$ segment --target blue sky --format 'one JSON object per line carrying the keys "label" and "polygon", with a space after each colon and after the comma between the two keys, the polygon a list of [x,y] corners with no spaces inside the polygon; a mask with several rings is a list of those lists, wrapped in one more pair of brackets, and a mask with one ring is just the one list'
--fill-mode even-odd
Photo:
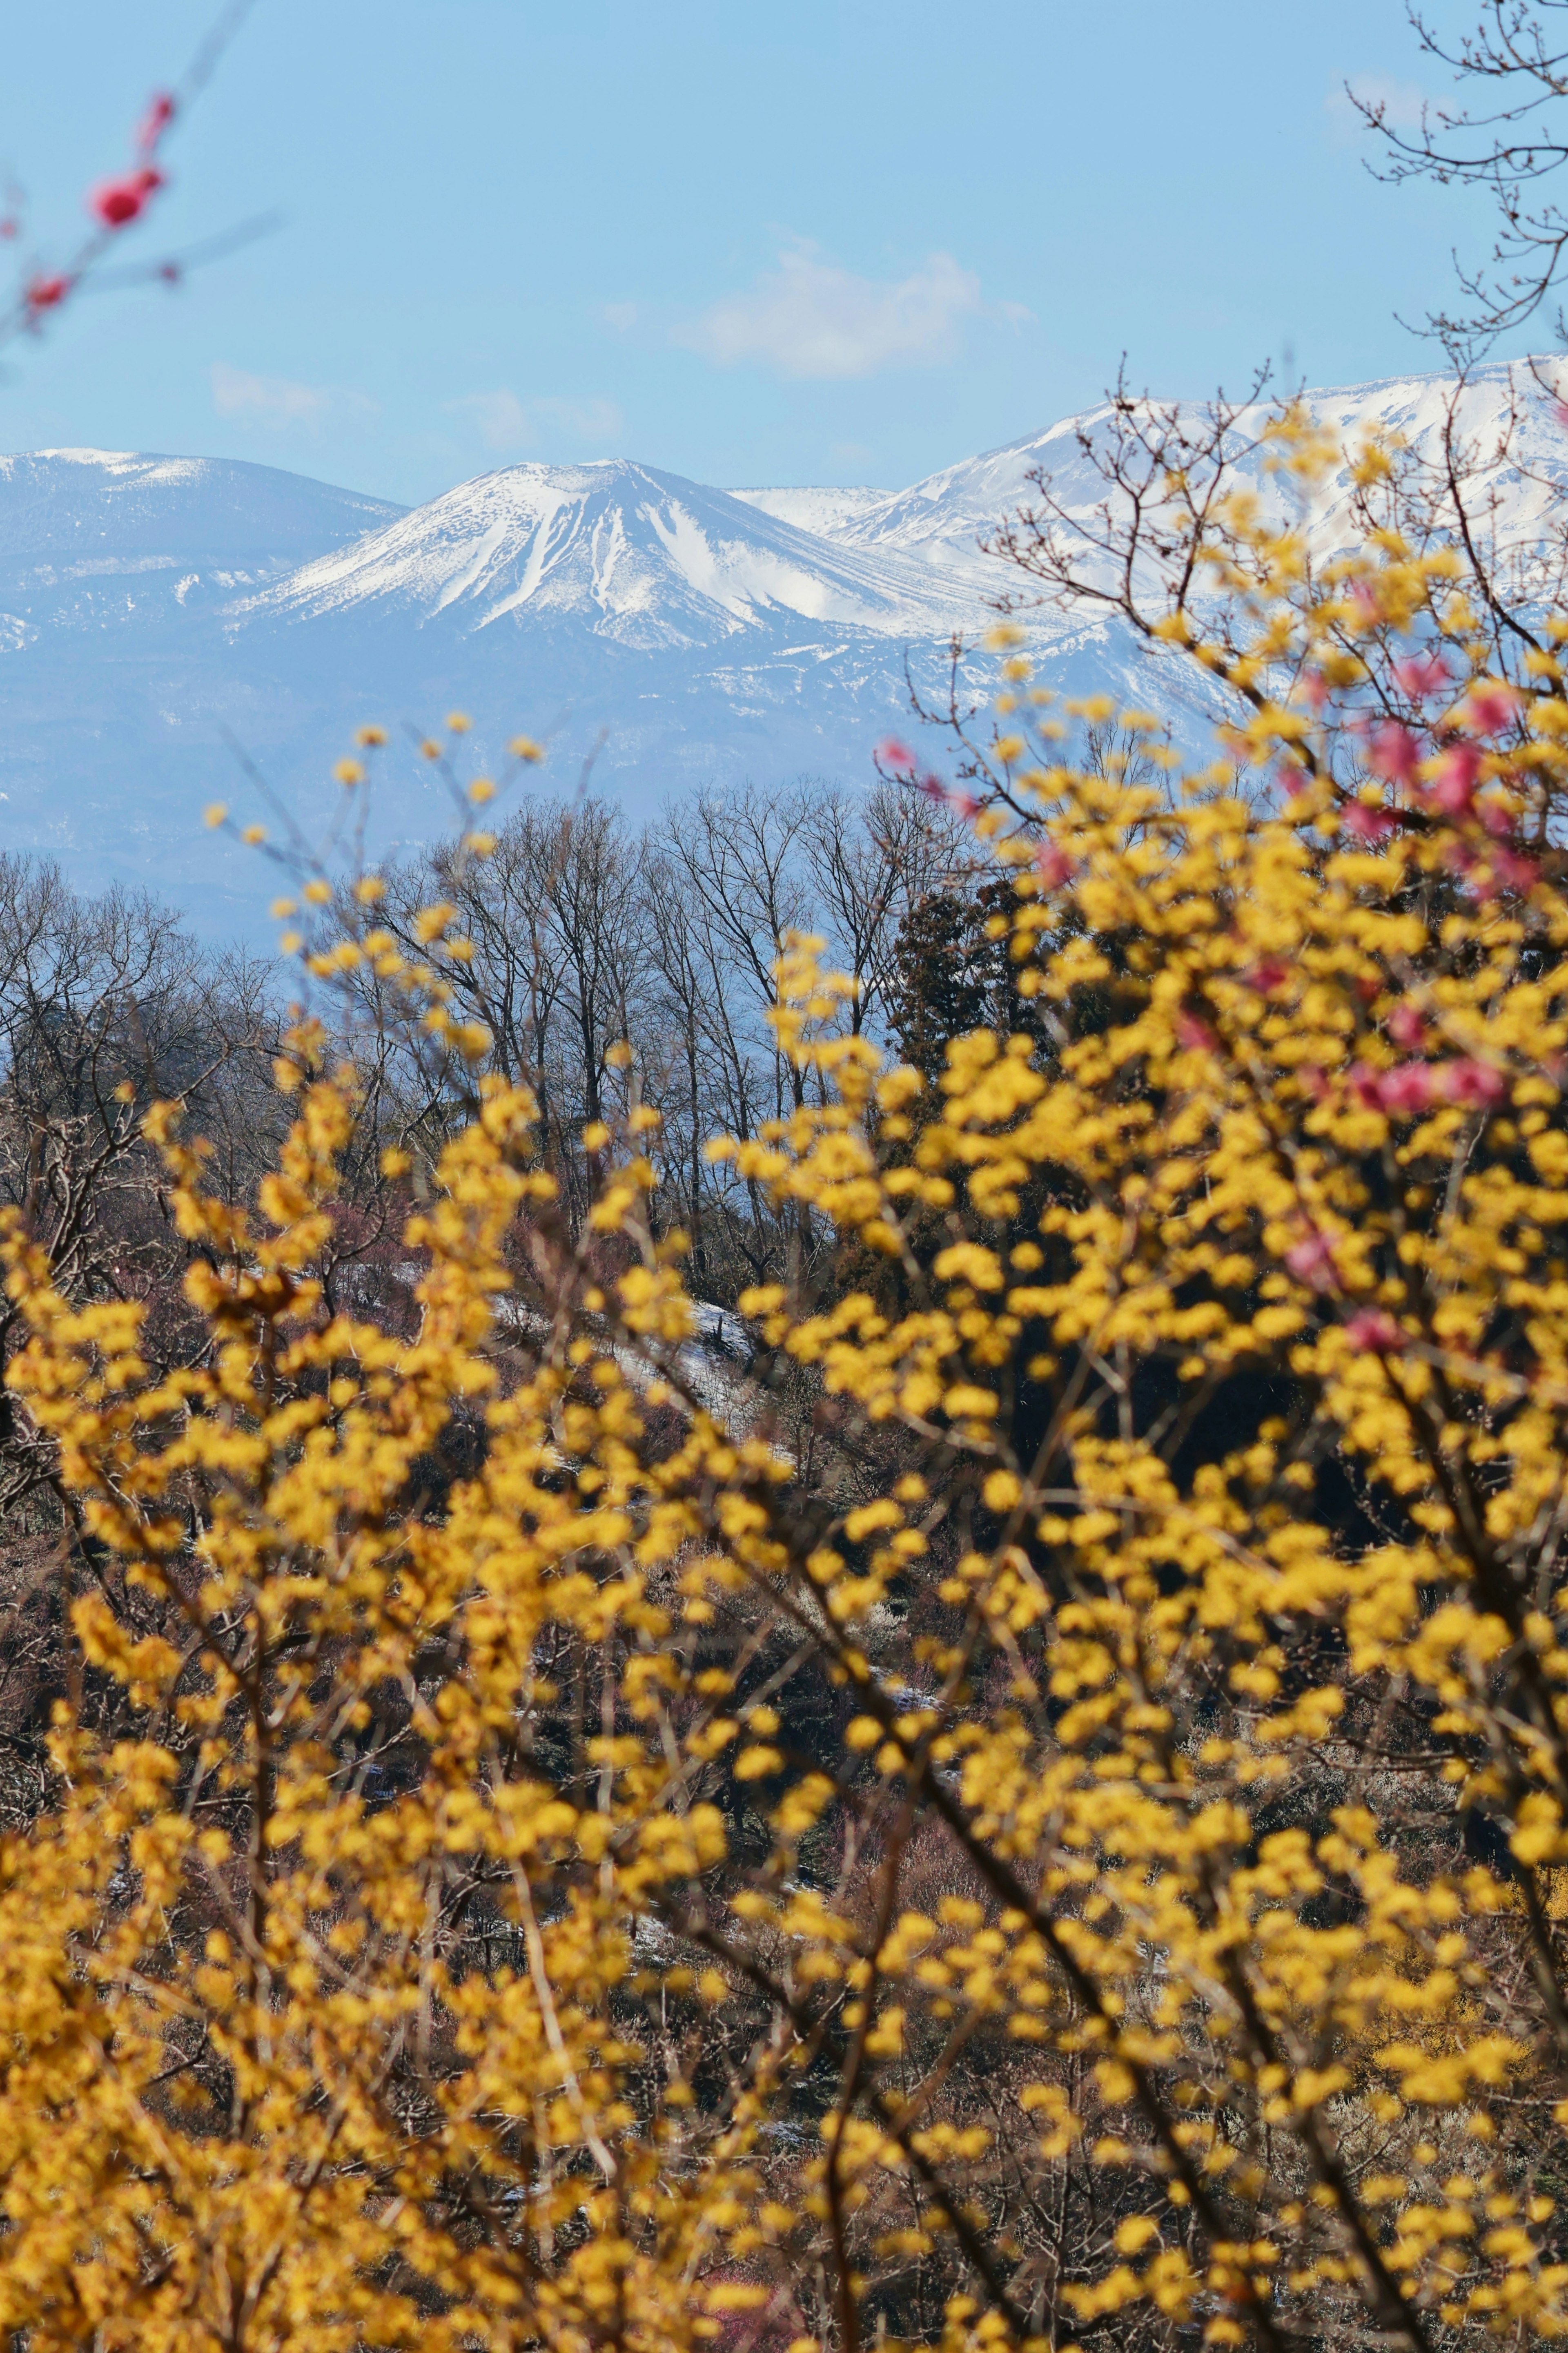
{"label": "blue sky", "polygon": [[[1352,77],[1405,111],[1439,84],[1423,66],[1399,0],[259,0],[215,85],[167,150],[174,181],[150,227],[126,233],[127,260],[278,206],[286,227],[175,292],[99,295],[17,356],[0,392],[0,447],[86,444],[250,458],[413,502],[498,463],[627,455],[717,484],[866,481],[893,487],[1092,401],[1125,354],[1137,381],[1185,396],[1244,383],[1254,363],[1289,352],[1314,384],[1352,381],[1435,364],[1398,322],[1447,295],[1449,246],[1482,248],[1488,215],[1463,197],[1375,185],[1340,86]],[[211,0],[7,0],[0,156],[26,187],[38,251],[67,251],[86,185],[120,163],[148,91],[178,73],[211,15]]]}

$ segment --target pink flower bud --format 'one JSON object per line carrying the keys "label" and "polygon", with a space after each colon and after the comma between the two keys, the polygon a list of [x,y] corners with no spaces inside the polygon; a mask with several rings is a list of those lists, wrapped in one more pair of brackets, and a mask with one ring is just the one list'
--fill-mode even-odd
{"label": "pink flower bud", "polygon": [[1494,880],[1500,888],[1520,892],[1529,892],[1540,879],[1540,869],[1535,861],[1506,847],[1500,847],[1491,853],[1489,860]]}
{"label": "pink flower bud", "polygon": [[1361,801],[1352,801],[1344,810],[1342,820],[1344,829],[1356,838],[1370,841],[1379,840],[1395,828],[1397,821],[1394,816],[1385,808],[1373,807]]}
{"label": "pink flower bud", "polygon": [[1442,1092],[1448,1101],[1467,1108],[1485,1109],[1493,1107],[1502,1100],[1507,1091],[1504,1075],[1493,1066],[1472,1059],[1464,1059],[1447,1063],[1441,1071]]}
{"label": "pink flower bud", "polygon": [[1408,784],[1415,775],[1420,756],[1418,743],[1408,728],[1396,722],[1385,722],[1373,732],[1368,754],[1368,765],[1375,774],[1401,784]]}
{"label": "pink flower bud", "polygon": [[893,774],[908,775],[913,772],[916,764],[913,753],[899,739],[889,737],[879,743],[874,749],[873,757],[878,765]]}
{"label": "pink flower bud", "polygon": [[967,823],[972,822],[980,814],[981,805],[978,799],[969,793],[953,790],[945,794],[947,804],[961,819]]}
{"label": "pink flower bud", "polygon": [[1393,1041],[1408,1051],[1420,1047],[1425,1041],[1426,1031],[1424,1018],[1415,1007],[1407,1003],[1401,1003],[1394,1008],[1387,1018],[1386,1028]]}
{"label": "pink flower bud", "polygon": [[1413,701],[1420,701],[1438,692],[1449,682],[1450,673],[1441,655],[1435,651],[1405,658],[1393,665],[1393,677],[1400,691]]}
{"label": "pink flower bud", "polygon": [[1465,700],[1462,722],[1470,733],[1480,735],[1497,733],[1508,726],[1517,712],[1521,700],[1518,691],[1503,681],[1483,680],[1473,685]]}
{"label": "pink flower bud", "polygon": [[1392,1115],[1406,1115],[1426,1109],[1436,1097],[1439,1087],[1437,1076],[1430,1063],[1417,1060],[1398,1065],[1380,1076],[1377,1092],[1379,1101],[1384,1110]]}
{"label": "pink flower bud", "polygon": [[1216,1047],[1217,1040],[1213,1030],[1206,1022],[1194,1015],[1184,1012],[1178,1017],[1176,1024],[1177,1041],[1184,1051],[1211,1051]]}
{"label": "pink flower bud", "polygon": [[1355,1348],[1386,1353],[1400,1347],[1403,1336],[1393,1318],[1380,1309],[1363,1309],[1349,1318],[1342,1328]]}
{"label": "pink flower bud", "polygon": [[1363,1061],[1356,1061],[1347,1074],[1347,1084],[1365,1110],[1383,1108],[1381,1089],[1382,1074]]}
{"label": "pink flower bud", "polygon": [[1243,976],[1245,985],[1260,994],[1265,994],[1285,984],[1289,979],[1289,968],[1278,958],[1266,958]]}
{"label": "pink flower bud", "polygon": [[155,149],[176,111],[174,99],[167,93],[157,93],[151,100],[137,132],[135,143],[139,153],[148,155]]}
{"label": "pink flower bud", "polygon": [[1076,862],[1056,844],[1047,840],[1041,842],[1035,854],[1034,865],[1042,889],[1049,891],[1058,888],[1069,880],[1076,871]]}
{"label": "pink flower bud", "polygon": [[1337,1279],[1331,1245],[1321,1234],[1314,1232],[1290,1247],[1284,1254],[1284,1264],[1297,1279],[1316,1292],[1326,1292],[1335,1288]]}
{"label": "pink flower bud", "polygon": [[918,778],[918,789],[927,799],[939,806],[945,806],[948,797],[946,786],[933,774],[928,773]]}
{"label": "pink flower bud", "polygon": [[57,306],[68,297],[74,280],[66,274],[47,277],[36,277],[26,285],[25,300],[30,312],[39,313]]}
{"label": "pink flower bud", "polygon": [[127,226],[140,216],[150,198],[163,184],[163,176],[153,166],[144,166],[132,174],[100,185],[89,198],[89,208],[102,226],[112,230]]}
{"label": "pink flower bud", "polygon": [[1447,816],[1460,817],[1470,808],[1481,756],[1473,744],[1456,744],[1446,752],[1436,776],[1426,790],[1430,804]]}

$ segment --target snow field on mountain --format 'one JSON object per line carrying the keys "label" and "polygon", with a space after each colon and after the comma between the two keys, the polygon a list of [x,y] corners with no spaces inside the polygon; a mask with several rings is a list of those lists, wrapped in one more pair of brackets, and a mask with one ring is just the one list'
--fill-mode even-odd
{"label": "snow field on mountain", "polygon": [[[451,802],[408,744],[457,706],[473,714],[475,757],[489,765],[519,729],[548,741],[543,789],[575,790],[591,758],[594,786],[647,811],[676,794],[814,776],[863,784],[881,734],[910,733],[910,683],[944,702],[952,633],[978,648],[997,596],[1026,582],[981,544],[1004,517],[1031,504],[1041,470],[1067,514],[1092,526],[1105,490],[1094,462],[1115,422],[1104,406],[892,491],[863,488],[713,489],[630,460],[498,470],[410,511],[263,466],[85,449],[0,458],[0,849],[58,856],[79,886],[142,881],[184,904],[205,929],[268,938],[266,874],[200,820],[215,797],[255,816],[231,748],[237,743],[309,835],[336,814],[331,765],[367,720],[389,728],[370,838],[376,856],[447,828]],[[1502,562],[1527,572],[1555,533],[1568,476],[1568,438],[1545,391],[1521,370],[1486,369],[1467,387],[1458,411],[1491,543]],[[1124,626],[1092,601],[1027,617],[1043,683],[1153,709],[1198,753],[1210,714],[1176,661],[1144,654]],[[1351,447],[1375,430],[1436,457],[1452,386],[1428,375],[1313,393],[1317,418]],[[1241,467],[1270,515],[1305,528],[1318,561],[1342,550],[1354,532],[1348,470],[1338,469],[1309,501],[1255,455]],[[978,650],[965,663],[962,687],[983,697],[993,666]],[[1235,418],[1237,448],[1255,441],[1269,412],[1257,407]],[[921,746],[941,765],[940,735]]]}

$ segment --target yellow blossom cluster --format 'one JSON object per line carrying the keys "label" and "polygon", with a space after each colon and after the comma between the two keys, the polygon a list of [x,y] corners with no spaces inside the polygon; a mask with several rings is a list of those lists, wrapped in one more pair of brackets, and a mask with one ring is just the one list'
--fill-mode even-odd
{"label": "yellow blossom cluster", "polygon": [[[762,1285],[741,1299],[759,1355],[723,1406],[692,1378],[682,1236],[659,1223],[657,1121],[596,1127],[597,1206],[575,1238],[555,1224],[527,1093],[489,1079],[405,1235],[422,1267],[417,1332],[330,1310],[319,1278],[357,1092],[307,1027],[292,1041],[296,1124],[253,1205],[219,1198],[171,1115],[154,1118],[205,1344],[175,1377],[149,1373],[136,1306],[68,1301],[17,1218],[5,1261],[29,1335],[7,1378],[58,1455],[75,1665],[53,1729],[50,1810],[0,1848],[0,2324],[33,2348],[825,2347],[1401,2343],[1414,2349],[1568,2335],[1568,896],[1556,829],[1568,783],[1561,628],[1542,622],[1506,675],[1452,554],[1386,532],[1321,575],[1300,535],[1236,501],[1190,526],[1213,607],[1183,600],[1161,628],[1237,699],[1223,762],[1189,773],[1139,712],[1095,761],[1006,641],[997,738],[974,762],[974,822],[1014,900],[998,923],[1031,1026],[953,1039],[934,1087],[846,1023],[847,988],[802,939],[780,966],[779,1041],[808,1080],[794,1113],[714,1150],[836,1248],[827,1282]],[[1279,463],[1310,483],[1324,453],[1287,413]],[[813,1403],[790,1436],[775,1402],[793,1382]],[[515,1312],[522,1258],[542,1306]]]}

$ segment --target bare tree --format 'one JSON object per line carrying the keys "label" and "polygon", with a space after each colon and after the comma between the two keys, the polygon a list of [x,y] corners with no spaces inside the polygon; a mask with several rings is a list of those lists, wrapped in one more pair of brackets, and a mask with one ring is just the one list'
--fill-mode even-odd
{"label": "bare tree", "polygon": [[863,800],[826,785],[816,795],[805,838],[807,866],[832,944],[857,987],[849,1015],[855,1034],[881,1027],[895,964],[895,946],[900,924],[911,905],[971,861],[973,846],[955,816],[908,787],[883,779]]}
{"label": "bare tree", "polygon": [[[1384,160],[1378,175],[1397,185],[1413,178],[1483,190],[1494,201],[1499,225],[1487,261],[1470,268],[1457,263],[1462,306],[1429,313],[1428,326],[1460,368],[1473,364],[1502,334],[1526,323],[1544,308],[1559,282],[1568,245],[1568,216],[1546,186],[1568,158],[1568,123],[1559,111],[1568,92],[1568,7],[1563,0],[1482,0],[1473,26],[1454,40],[1413,5],[1406,10],[1423,53],[1455,77],[1460,94],[1449,101],[1425,101],[1418,128],[1406,130],[1392,118],[1386,97],[1347,94],[1381,142]],[[1560,341],[1568,335],[1560,303],[1553,322]]]}

